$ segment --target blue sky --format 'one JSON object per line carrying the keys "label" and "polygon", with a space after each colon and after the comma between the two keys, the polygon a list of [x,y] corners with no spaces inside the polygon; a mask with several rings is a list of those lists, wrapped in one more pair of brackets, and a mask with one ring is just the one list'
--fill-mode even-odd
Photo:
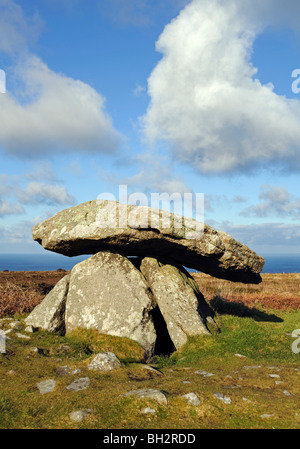
{"label": "blue sky", "polygon": [[292,72],[300,67],[300,6],[296,0],[244,0],[150,0],[0,0],[0,68],[6,72],[6,94],[0,93],[0,253],[32,253],[44,251],[31,238],[31,227],[62,209],[96,198],[103,192],[110,192],[118,199],[119,185],[127,184],[129,193],[137,192],[200,193],[205,195],[205,221],[217,229],[224,230],[262,255],[300,253],[300,199],[299,182],[300,160],[300,94],[292,91]]}

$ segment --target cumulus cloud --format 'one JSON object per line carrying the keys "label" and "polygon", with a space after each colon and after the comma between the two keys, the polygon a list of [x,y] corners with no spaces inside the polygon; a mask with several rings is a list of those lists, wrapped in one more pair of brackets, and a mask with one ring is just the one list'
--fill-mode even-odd
{"label": "cumulus cloud", "polygon": [[272,216],[291,217],[296,219],[300,217],[300,197],[290,194],[284,187],[278,186],[272,186],[267,184],[262,186],[261,186],[259,198],[261,201],[259,204],[253,205],[241,212],[241,215],[248,216],[263,217]]}
{"label": "cumulus cloud", "polygon": [[242,242],[255,251],[264,251],[272,253],[289,252],[297,251],[300,245],[300,230],[299,225],[295,224],[279,223],[269,222],[270,223],[240,225],[221,224],[215,227],[221,229],[227,232],[240,242]]}
{"label": "cumulus cloud", "polygon": [[[72,194],[68,193],[67,188],[63,185],[39,181],[31,181],[26,183],[25,187],[22,187],[23,181],[22,177],[11,177],[3,173],[0,177],[0,215],[18,214],[25,213],[23,205],[41,204],[48,205],[72,205],[77,201]],[[33,173],[26,173],[23,178],[26,180],[30,179]],[[6,198],[13,197],[14,202],[8,202]],[[52,173],[45,173],[45,179]]]}
{"label": "cumulus cloud", "polygon": [[105,109],[105,98],[88,84],[52,70],[37,56],[31,51],[30,44],[37,37],[41,27],[41,20],[38,16],[26,17],[21,7],[12,0],[0,0],[0,51],[10,57],[12,63],[9,69],[10,77],[14,86],[14,92],[8,91],[0,97],[0,148],[11,154],[23,157],[33,157],[40,158],[55,151],[66,152],[101,152],[110,153],[115,151],[119,148],[122,137],[114,128],[111,117],[107,113]]}
{"label": "cumulus cloud", "polygon": [[24,214],[25,212],[24,208],[19,204],[14,204],[10,202],[6,201],[4,201],[0,199],[0,217],[3,217],[9,215],[20,214]]}
{"label": "cumulus cloud", "polygon": [[75,198],[68,193],[65,186],[44,184],[44,183],[34,181],[28,184],[25,189],[18,189],[16,193],[19,200],[22,204],[44,204],[51,205],[55,204],[60,205],[67,205],[75,203]]}
{"label": "cumulus cloud", "polygon": [[50,153],[54,150],[73,151],[113,152],[119,147],[120,137],[113,127],[111,119],[104,110],[105,99],[90,86],[82,82],[57,73],[48,68],[38,57],[31,55],[16,68],[19,79],[24,83],[24,92],[25,102],[8,93],[0,96],[0,145],[11,154],[22,156],[40,157],[41,154]]}
{"label": "cumulus cloud", "polygon": [[156,48],[163,56],[148,79],[148,92],[151,98],[147,113],[140,119],[146,142],[153,144],[159,140],[163,140],[167,142],[177,160],[191,164],[202,173],[226,173],[238,171],[248,171],[260,164],[275,164],[280,162],[288,168],[300,169],[300,101],[276,95],[273,84],[263,85],[255,76],[258,70],[250,63],[255,39],[269,25],[283,25],[296,27],[300,20],[295,18],[295,11],[299,11],[299,4],[294,0],[283,1],[235,0],[192,0],[172,22],[167,25],[156,43]]}
{"label": "cumulus cloud", "polygon": [[187,186],[183,178],[179,175],[174,174],[172,164],[166,165],[162,159],[154,154],[146,153],[137,156],[135,161],[140,163],[141,167],[139,172],[132,176],[124,178],[122,183],[128,185],[129,188],[137,188],[142,190],[146,193],[155,192],[164,192],[169,194],[178,193],[182,195],[185,193],[192,193],[192,189]]}
{"label": "cumulus cloud", "polygon": [[26,17],[20,5],[19,5],[12,0],[0,0],[0,52],[4,52],[10,55],[12,55],[19,51],[22,51],[37,39],[39,33],[43,22],[37,13],[32,17]]}

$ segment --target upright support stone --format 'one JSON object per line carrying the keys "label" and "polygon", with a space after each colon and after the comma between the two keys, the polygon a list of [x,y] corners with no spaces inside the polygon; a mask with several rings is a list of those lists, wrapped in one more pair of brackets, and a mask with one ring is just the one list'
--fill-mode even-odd
{"label": "upright support stone", "polygon": [[46,330],[50,332],[58,332],[64,335],[65,331],[65,309],[70,279],[70,275],[67,275],[61,279],[49,293],[40,304],[39,303],[25,320],[26,324]]}
{"label": "upright support stone", "polygon": [[145,257],[141,262],[140,269],[147,281],[149,285],[162,315],[165,321],[170,336],[177,350],[186,343],[188,336],[191,336],[210,333],[206,325],[206,319],[212,316],[212,312],[200,291],[195,281],[183,267],[169,263],[163,263],[153,258]]}
{"label": "upright support stone", "polygon": [[79,327],[98,330],[99,333],[131,338],[141,344],[144,348],[147,356],[153,353],[156,337],[155,328],[150,313],[154,306],[153,299],[146,282],[139,270],[124,256],[118,253],[109,251],[103,251],[76,265],[71,272],[70,286],[67,301],[65,319],[67,333]]}

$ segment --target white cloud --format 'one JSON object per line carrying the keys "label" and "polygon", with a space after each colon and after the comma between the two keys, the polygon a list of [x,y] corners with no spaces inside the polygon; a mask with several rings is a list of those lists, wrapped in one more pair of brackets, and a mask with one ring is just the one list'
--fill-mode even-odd
{"label": "white cloud", "polygon": [[[22,187],[24,180],[32,179],[33,173],[27,173],[23,176],[16,177],[10,176],[4,174],[0,175],[0,215],[3,215],[25,213],[22,205],[34,204],[55,205],[73,205],[76,201],[73,195],[69,194],[65,186],[53,183],[54,180],[51,176],[52,173],[48,164],[44,165],[48,168],[48,172],[44,173],[45,177],[42,177],[42,170],[38,178],[39,180],[27,182],[26,186]],[[18,203],[11,203],[5,199],[11,197],[18,201]],[[42,179],[47,180],[51,179],[52,183],[41,182]],[[38,167],[34,173],[39,174]]]}
{"label": "white cloud", "polygon": [[9,93],[0,96],[0,143],[6,151],[19,156],[40,157],[46,153],[50,153],[56,150],[74,152],[74,151],[113,152],[119,147],[120,137],[113,127],[111,120],[104,110],[105,99],[90,86],[82,82],[54,72],[47,67],[39,58],[31,55],[16,68],[20,80],[24,83],[25,89],[24,96],[26,100],[25,103],[15,98]]}
{"label": "white cloud", "polygon": [[25,212],[24,208],[20,205],[18,204],[14,204],[10,202],[6,201],[0,199],[0,217],[17,214],[24,214]]}
{"label": "white cloud", "polygon": [[241,212],[241,215],[248,216],[265,217],[270,216],[274,216],[291,217],[296,219],[300,217],[300,197],[290,194],[284,187],[278,186],[272,186],[268,184],[261,186],[259,197],[261,201],[258,205],[253,205]]}
{"label": "white cloud", "polygon": [[202,173],[226,173],[239,170],[248,171],[260,164],[282,163],[286,166],[295,169],[300,169],[300,102],[275,94],[272,84],[262,85],[255,77],[257,70],[251,63],[251,56],[255,39],[268,24],[275,24],[293,26],[299,25],[300,20],[295,18],[295,9],[299,11],[299,5],[293,0],[281,1],[239,0],[193,0],[164,30],[156,44],[156,49],[164,55],[148,78],[148,92],[151,98],[147,112],[141,119],[141,123],[147,143],[153,144],[159,140],[166,140],[177,160],[191,164]]}
{"label": "white cloud", "polygon": [[149,153],[137,155],[139,156],[135,160],[141,164],[140,171],[136,174],[130,177],[123,179],[122,184],[126,184],[130,188],[137,188],[147,193],[160,192],[164,192],[169,194],[178,193],[182,195],[185,193],[192,193],[192,191],[186,184],[182,176],[174,174],[172,164],[166,165],[158,155]]}
{"label": "white cloud", "polygon": [[0,53],[10,56],[11,64],[9,69],[10,81],[10,86],[14,86],[14,94],[8,91],[0,96],[0,149],[16,156],[41,158],[56,151],[63,152],[100,152],[110,153],[116,151],[119,147],[122,137],[114,128],[110,117],[105,110],[105,100],[103,96],[90,86],[83,82],[53,71],[38,57],[32,53],[30,46],[37,38],[43,23],[38,15],[31,17],[26,17],[20,5],[11,0],[0,0]]}
{"label": "white cloud", "polygon": [[11,55],[19,51],[23,51],[28,45],[36,40],[42,25],[40,17],[36,14],[32,17],[25,17],[24,13],[21,7],[12,0],[0,0],[0,52],[4,52]]}
{"label": "white cloud", "polygon": [[270,223],[242,225],[218,224],[220,225],[215,227],[226,231],[236,239],[249,247],[255,251],[263,251],[267,253],[280,253],[297,252],[299,255],[300,241],[300,230],[299,225],[295,224],[277,223],[268,222]]}
{"label": "white cloud", "polygon": [[133,90],[133,94],[136,96],[140,96],[142,93],[146,92],[146,88],[138,84],[137,84],[136,88]]}
{"label": "white cloud", "polygon": [[64,205],[75,204],[75,198],[67,192],[66,187],[58,185],[51,185],[33,181],[28,184],[25,189],[19,188],[16,192],[17,197],[22,204],[42,204],[53,205],[55,204]]}

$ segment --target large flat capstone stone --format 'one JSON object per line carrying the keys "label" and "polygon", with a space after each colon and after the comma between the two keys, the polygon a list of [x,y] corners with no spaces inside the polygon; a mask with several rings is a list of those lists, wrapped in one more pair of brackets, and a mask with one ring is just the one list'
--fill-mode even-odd
{"label": "large flat capstone stone", "polygon": [[264,259],[253,251],[224,232],[218,232],[208,225],[200,223],[193,219],[184,217],[162,210],[158,210],[146,207],[122,204],[114,201],[102,200],[93,200],[62,211],[51,218],[33,227],[33,238],[42,245],[45,249],[69,256],[73,256],[85,254],[94,254],[107,249],[121,252],[128,256],[148,256],[160,259],[172,259],[176,262],[186,267],[195,269],[219,278],[248,283],[261,283],[260,273],[264,264]]}
{"label": "large flat capstone stone", "polygon": [[152,355],[156,339],[156,333],[150,313],[154,306],[153,299],[148,286],[141,272],[123,255],[109,251],[103,251],[76,265],[71,272],[70,285],[66,305],[65,318],[66,334],[79,327],[89,329],[96,329],[99,333],[130,338],[138,342],[144,347],[147,354]]}

